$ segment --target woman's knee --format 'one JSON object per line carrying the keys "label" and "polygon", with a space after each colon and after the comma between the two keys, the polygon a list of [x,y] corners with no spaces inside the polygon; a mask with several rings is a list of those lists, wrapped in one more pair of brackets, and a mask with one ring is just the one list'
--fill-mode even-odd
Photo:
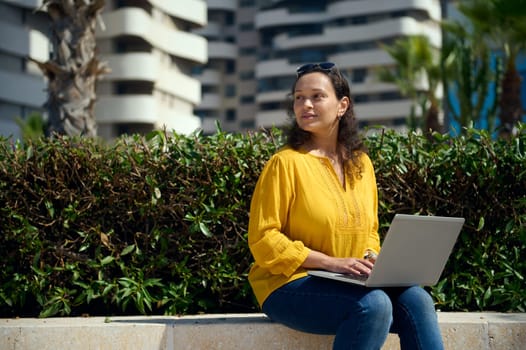
{"label": "woman's knee", "polygon": [[432,298],[428,292],[420,287],[416,286],[408,288],[403,292],[399,295],[398,303],[404,305],[408,308],[417,308],[423,310],[434,311],[434,303]]}
{"label": "woman's knee", "polygon": [[363,311],[381,319],[390,320],[392,317],[393,308],[392,303],[388,295],[383,291],[379,289],[373,289],[363,297],[360,303],[363,308]]}

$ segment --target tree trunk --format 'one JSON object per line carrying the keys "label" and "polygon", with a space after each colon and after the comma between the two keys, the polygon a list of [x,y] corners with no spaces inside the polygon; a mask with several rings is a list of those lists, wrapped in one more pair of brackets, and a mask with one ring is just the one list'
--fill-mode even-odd
{"label": "tree trunk", "polygon": [[424,133],[429,140],[432,140],[432,133],[437,132],[442,133],[442,127],[439,120],[439,115],[440,111],[437,103],[432,103],[429,107],[426,112],[425,127]]}
{"label": "tree trunk", "polygon": [[501,124],[500,129],[500,135],[506,138],[512,135],[516,126],[522,115],[522,105],[520,96],[521,78],[517,70],[516,69],[514,60],[510,60],[507,68],[502,80],[501,85],[502,89],[500,101],[499,100],[500,113],[499,117]]}
{"label": "tree trunk", "polygon": [[52,58],[45,63],[36,62],[48,79],[48,97],[46,105],[49,115],[49,127],[47,133],[50,135],[54,133],[70,135],[96,136],[97,132],[95,118],[93,113],[96,96],[95,89],[97,80],[99,76],[108,72],[106,65],[98,61],[96,54],[95,30],[98,18],[106,0],[44,0],[43,7],[50,17],[52,22],[51,42],[53,47]]}

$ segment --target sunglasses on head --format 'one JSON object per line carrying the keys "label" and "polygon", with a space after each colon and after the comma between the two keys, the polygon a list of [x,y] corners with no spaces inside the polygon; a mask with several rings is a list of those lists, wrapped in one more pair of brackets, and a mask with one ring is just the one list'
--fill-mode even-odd
{"label": "sunglasses on head", "polygon": [[301,66],[296,69],[297,77],[298,77],[309,72],[316,70],[320,70],[326,73],[330,73],[335,66],[336,66],[334,63],[330,62],[324,62],[320,63],[313,63],[305,64]]}

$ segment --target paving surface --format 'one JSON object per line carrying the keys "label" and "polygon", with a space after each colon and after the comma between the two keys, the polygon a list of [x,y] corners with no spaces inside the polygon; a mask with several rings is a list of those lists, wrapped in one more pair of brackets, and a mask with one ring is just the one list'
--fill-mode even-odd
{"label": "paving surface", "polygon": [[[257,350],[291,349],[310,350],[331,349],[333,337],[308,334],[298,332],[269,321],[263,314],[226,314],[177,317],[168,316],[104,317],[28,319],[0,319],[0,350],[46,350],[69,349],[81,350],[110,349],[181,350],[185,349],[228,350],[246,349]],[[526,349],[526,313],[473,313],[439,312],[439,322],[447,350],[467,349],[502,350]],[[397,335],[391,334],[382,350],[400,350]]]}

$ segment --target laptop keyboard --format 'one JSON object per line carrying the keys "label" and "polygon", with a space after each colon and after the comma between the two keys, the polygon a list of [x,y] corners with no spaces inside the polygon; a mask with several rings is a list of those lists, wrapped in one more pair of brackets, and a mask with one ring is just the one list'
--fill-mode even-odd
{"label": "laptop keyboard", "polygon": [[366,275],[362,275],[348,274],[340,274],[339,276],[343,277],[347,279],[354,280],[365,281],[370,276]]}

